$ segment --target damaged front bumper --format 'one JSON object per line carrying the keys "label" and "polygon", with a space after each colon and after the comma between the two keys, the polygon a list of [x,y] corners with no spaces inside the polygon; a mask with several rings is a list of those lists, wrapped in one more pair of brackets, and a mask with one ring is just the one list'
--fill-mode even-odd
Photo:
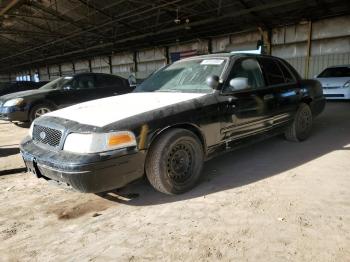
{"label": "damaged front bumper", "polygon": [[78,191],[86,193],[95,193],[102,192],[122,187],[131,182],[143,176],[144,170],[145,152],[134,149],[122,149],[104,153],[92,154],[78,154],[62,151],[54,151],[43,148],[36,144],[28,136],[21,144],[20,150],[28,171],[36,175],[37,177],[55,181],[69,186]]}

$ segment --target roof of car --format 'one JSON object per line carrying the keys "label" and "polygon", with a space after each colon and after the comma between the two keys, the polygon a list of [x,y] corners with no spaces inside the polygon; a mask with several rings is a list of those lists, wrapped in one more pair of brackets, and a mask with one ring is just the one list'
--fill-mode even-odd
{"label": "roof of car", "polygon": [[216,58],[220,57],[224,58],[239,57],[270,57],[272,56],[261,54],[255,54],[247,53],[241,52],[243,53],[218,53],[203,55],[196,56],[187,58],[181,60],[188,60],[198,58]]}
{"label": "roof of car", "polygon": [[66,77],[71,77],[83,75],[97,75],[108,76],[112,76],[117,78],[126,79],[122,77],[117,75],[105,73],[101,73],[87,72],[83,72],[81,73],[77,73],[73,75],[68,76]]}

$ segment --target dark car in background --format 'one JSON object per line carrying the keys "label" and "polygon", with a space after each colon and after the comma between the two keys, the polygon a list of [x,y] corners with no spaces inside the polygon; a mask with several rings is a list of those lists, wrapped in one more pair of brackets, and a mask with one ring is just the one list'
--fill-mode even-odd
{"label": "dark car in background", "polygon": [[28,137],[22,141],[20,149],[28,170],[38,177],[59,182],[82,192],[101,192],[119,188],[145,175],[156,190],[169,194],[178,194],[191,189],[199,180],[204,161],[224,152],[232,150],[246,144],[283,133],[289,141],[303,141],[310,135],[314,118],[324,110],[325,102],[320,83],[315,80],[303,80],[292,66],[282,59],[269,56],[237,54],[217,54],[190,58],[178,61],[156,72],[129,94],[95,100],[52,112],[34,121]]}
{"label": "dark car in background", "polygon": [[35,119],[49,112],[72,105],[83,102],[100,98],[127,93],[133,90],[127,79],[112,75],[99,73],[82,73],[71,76],[66,76],[60,77],[50,82],[36,90],[24,91],[6,95],[0,97],[0,119],[10,121],[32,122]]}
{"label": "dark car in background", "polygon": [[0,83],[0,96],[2,96],[8,94],[17,92],[30,90],[37,89],[44,85],[48,83],[47,81],[45,82],[24,81],[23,81],[18,81],[14,82],[6,82]]}

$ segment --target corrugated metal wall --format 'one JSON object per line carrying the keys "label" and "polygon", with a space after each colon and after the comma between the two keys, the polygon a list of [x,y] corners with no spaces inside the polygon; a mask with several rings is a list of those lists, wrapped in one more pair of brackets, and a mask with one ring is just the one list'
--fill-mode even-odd
{"label": "corrugated metal wall", "polygon": [[[127,52],[112,54],[111,57],[106,56],[96,57],[90,60],[83,60],[64,63],[60,65],[51,65],[47,67],[42,67],[31,71],[32,75],[39,70],[40,80],[52,80],[60,75],[69,75],[74,73],[88,72],[90,71],[95,72],[112,73],[127,78],[130,74],[134,74],[138,78],[146,78],[150,73],[166,64],[170,59],[170,54],[174,52],[180,52],[193,50],[197,50],[200,54],[208,53],[210,44],[212,53],[222,52],[229,50],[255,49],[258,40],[263,39],[259,31],[252,32],[242,33],[219,37],[211,39],[211,44],[206,40],[198,40],[188,43],[175,44],[165,48],[152,48],[135,52]],[[322,71],[325,67],[333,65],[350,64],[350,15],[322,20],[312,23],[311,47],[310,52],[309,69],[306,77],[312,77]],[[272,55],[286,59],[304,76],[307,63],[309,26],[307,23],[274,28],[271,37],[271,49]],[[24,71],[16,74],[12,74],[12,79],[15,79],[16,75],[23,75]],[[9,78],[9,75],[0,76],[0,81]],[[167,52],[169,55],[168,59],[166,56]]]}
{"label": "corrugated metal wall", "polygon": [[272,55],[274,55],[285,59],[291,63],[299,72],[303,76],[310,78],[320,73],[326,67],[334,65],[339,65],[350,64],[350,16],[343,16],[319,21],[312,23],[312,32],[311,37],[309,71],[305,73],[305,69],[307,61],[307,53],[308,45],[307,43],[309,31],[309,26],[308,24],[283,27],[273,29],[272,34]]}

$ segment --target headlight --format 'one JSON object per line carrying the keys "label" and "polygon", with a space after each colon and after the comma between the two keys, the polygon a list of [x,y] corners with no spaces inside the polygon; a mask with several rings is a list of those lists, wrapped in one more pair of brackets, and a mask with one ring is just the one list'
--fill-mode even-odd
{"label": "headlight", "polygon": [[346,88],[350,87],[350,80],[346,82],[343,87]]}
{"label": "headlight", "polygon": [[87,134],[77,133],[72,133],[67,136],[64,146],[64,150],[77,153],[95,153],[104,152],[121,148],[136,146],[136,139],[133,133],[128,131],[118,131],[120,132],[102,133],[91,133]]}
{"label": "headlight", "polygon": [[23,98],[15,98],[17,99],[13,99],[6,101],[3,105],[4,107],[17,106],[21,104],[24,100]]}

